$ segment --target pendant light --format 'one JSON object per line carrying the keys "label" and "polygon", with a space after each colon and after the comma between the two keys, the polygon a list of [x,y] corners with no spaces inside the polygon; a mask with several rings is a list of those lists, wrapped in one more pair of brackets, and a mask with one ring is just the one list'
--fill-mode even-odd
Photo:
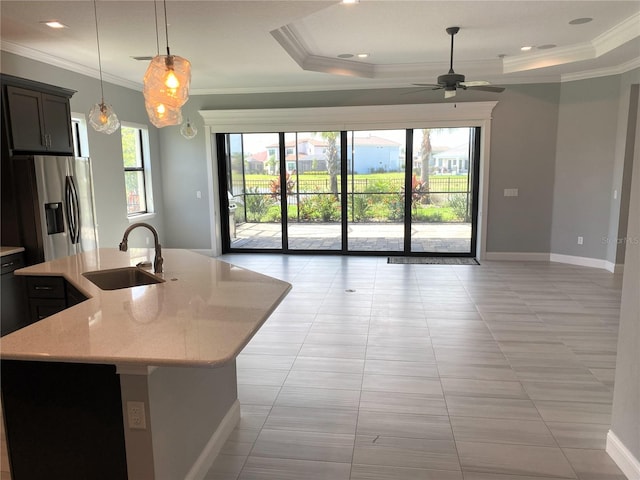
{"label": "pendant light", "polygon": [[100,133],[111,134],[115,132],[120,127],[120,123],[111,105],[105,103],[104,98],[104,93],[99,38],[97,9],[96,0],[93,0],[95,24],[96,26],[96,34],[98,57],[100,79],[101,93],[101,102],[96,104],[90,109],[89,116],[89,122],[94,129]]}
{"label": "pendant light", "polygon": [[[165,30],[167,49],[167,55],[157,55],[152,59],[143,79],[143,92],[145,99],[145,106],[151,122],[158,128],[171,125],[178,125],[182,123],[181,107],[185,104],[188,99],[191,76],[191,66],[188,60],[179,56],[171,55],[168,38],[168,25],[166,7],[166,0],[163,0],[164,8]],[[156,22],[156,34],[157,32],[157,20]]]}
{"label": "pendant light", "polygon": [[197,134],[198,131],[196,127],[191,122],[189,118],[187,118],[186,122],[182,124],[181,129],[180,127],[180,132],[183,137],[189,140],[194,138]]}

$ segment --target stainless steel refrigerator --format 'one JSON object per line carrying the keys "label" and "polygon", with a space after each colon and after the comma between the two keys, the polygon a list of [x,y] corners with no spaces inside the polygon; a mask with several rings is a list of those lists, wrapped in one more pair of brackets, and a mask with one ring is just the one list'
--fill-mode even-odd
{"label": "stainless steel refrigerator", "polygon": [[34,161],[44,256],[46,261],[96,249],[98,244],[95,214],[91,162],[89,158],[79,157],[34,156]]}

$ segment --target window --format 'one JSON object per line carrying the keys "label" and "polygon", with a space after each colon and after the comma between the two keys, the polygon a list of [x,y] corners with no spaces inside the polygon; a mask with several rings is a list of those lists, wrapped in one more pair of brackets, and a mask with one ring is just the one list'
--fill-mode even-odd
{"label": "window", "polygon": [[122,123],[121,129],[124,172],[126,193],[127,215],[133,216],[151,212],[150,203],[149,152],[148,132],[147,127],[133,124]]}
{"label": "window", "polygon": [[72,120],[71,124],[74,150],[74,157],[89,157],[87,125],[86,118],[84,114],[72,112],[71,116]]}

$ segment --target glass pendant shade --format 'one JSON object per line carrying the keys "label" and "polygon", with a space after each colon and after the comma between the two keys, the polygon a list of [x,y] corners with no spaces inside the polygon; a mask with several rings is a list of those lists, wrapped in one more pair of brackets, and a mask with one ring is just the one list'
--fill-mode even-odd
{"label": "glass pendant shade", "polygon": [[198,130],[197,129],[191,122],[189,118],[187,118],[186,122],[182,124],[181,129],[180,127],[180,132],[183,137],[189,140],[194,138],[197,134]]}
{"label": "glass pendant shade", "polygon": [[89,112],[89,122],[94,129],[100,133],[111,134],[115,132],[120,127],[120,123],[111,105],[107,104],[103,101],[94,105]]}
{"label": "glass pendant shade", "polygon": [[[152,59],[143,79],[145,103],[155,109],[163,105],[167,112],[178,110],[188,101],[191,76],[191,67],[190,62],[182,57],[171,55],[157,55]],[[163,121],[156,115],[162,126],[182,124],[182,117],[175,123],[168,122],[174,122],[177,117],[173,115],[162,115]],[[150,113],[150,121],[154,122]]]}
{"label": "glass pendant shade", "polygon": [[176,108],[173,108],[162,103],[155,103],[155,104],[145,100],[145,107],[149,118],[152,124],[158,128],[161,128],[167,126],[178,125],[182,123],[183,119],[180,107]]}

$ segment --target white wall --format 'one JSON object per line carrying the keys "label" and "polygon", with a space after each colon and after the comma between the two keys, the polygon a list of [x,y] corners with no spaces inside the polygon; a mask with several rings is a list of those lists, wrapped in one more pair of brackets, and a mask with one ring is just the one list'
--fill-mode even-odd
{"label": "white wall", "polygon": [[[607,450],[630,479],[640,479],[640,304],[640,122],[638,122],[635,131],[635,147],[628,219],[628,230],[625,238],[626,246],[617,356],[611,431],[608,439]],[[640,110],[636,104],[636,113],[640,114]]]}
{"label": "white wall", "polygon": [[[576,259],[593,259],[611,267],[616,263],[620,213],[626,216],[628,205],[628,198],[622,190],[625,161],[629,138],[627,131],[631,84],[640,75],[639,70],[622,75],[612,76],[569,82],[562,85],[561,90],[556,151],[551,244],[551,253]],[[578,236],[583,237],[584,244],[578,245]],[[619,191],[614,199],[614,190]]]}

